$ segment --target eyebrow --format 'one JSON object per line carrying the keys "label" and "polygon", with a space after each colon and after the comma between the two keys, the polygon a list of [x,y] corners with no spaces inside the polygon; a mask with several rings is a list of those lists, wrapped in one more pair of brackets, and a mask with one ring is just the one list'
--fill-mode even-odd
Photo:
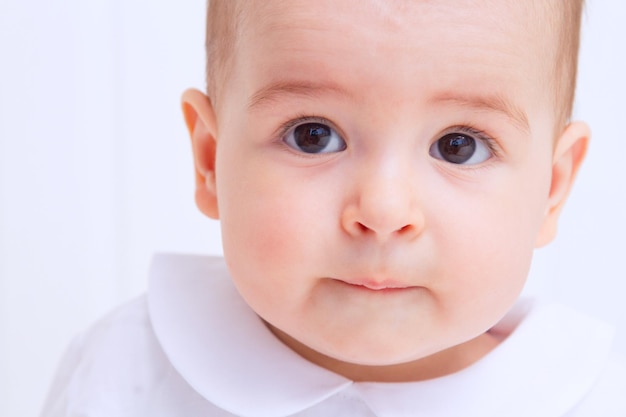
{"label": "eyebrow", "polygon": [[261,89],[251,96],[248,103],[248,109],[252,110],[276,102],[285,97],[289,96],[293,96],[305,98],[315,98],[324,95],[329,94],[341,96],[347,98],[351,97],[349,93],[340,86],[330,83],[320,83],[305,81],[280,81],[269,85]]}
{"label": "eyebrow", "polygon": [[[331,83],[322,83],[307,81],[280,81],[267,85],[251,96],[248,103],[248,109],[253,110],[281,100],[282,98],[292,96],[306,98],[316,98],[322,95],[329,94],[341,96],[345,98],[352,98],[349,92],[338,85]],[[530,127],[526,113],[518,107],[499,94],[491,95],[466,95],[454,93],[443,93],[430,100],[430,104],[449,104],[462,107],[468,107],[480,111],[488,111],[500,113],[513,122],[516,127],[525,133],[530,134]]]}
{"label": "eyebrow", "polygon": [[527,115],[522,109],[516,106],[500,94],[483,96],[479,95],[462,95],[451,93],[447,93],[436,96],[431,102],[435,104],[443,103],[444,104],[450,104],[462,107],[468,107],[480,111],[487,111],[499,113],[511,120],[516,127],[525,133],[530,134],[530,127]]}

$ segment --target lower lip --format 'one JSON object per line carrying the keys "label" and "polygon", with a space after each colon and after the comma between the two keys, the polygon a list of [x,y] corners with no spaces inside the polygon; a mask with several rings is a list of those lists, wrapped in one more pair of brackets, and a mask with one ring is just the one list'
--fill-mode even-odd
{"label": "lower lip", "polygon": [[368,292],[372,293],[385,294],[393,294],[405,292],[416,287],[391,287],[393,286],[386,287],[374,288],[364,285],[357,284],[353,284],[343,281],[338,281],[347,286],[356,290]]}

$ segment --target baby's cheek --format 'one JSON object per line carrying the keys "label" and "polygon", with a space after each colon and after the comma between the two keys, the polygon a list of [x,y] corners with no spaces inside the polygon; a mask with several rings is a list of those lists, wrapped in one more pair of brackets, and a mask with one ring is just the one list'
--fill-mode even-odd
{"label": "baby's cheek", "polygon": [[254,204],[233,208],[225,218],[223,226],[224,252],[234,281],[239,290],[248,303],[259,315],[272,324],[282,327],[284,320],[297,314],[301,299],[305,299],[309,282],[306,278],[314,273],[309,266],[312,257],[311,248],[314,243],[309,231],[316,229],[299,206],[294,206],[290,201],[298,201],[297,198],[287,199],[268,190],[263,197],[258,194]]}
{"label": "baby's cheek", "polygon": [[257,212],[257,221],[250,225],[250,229],[251,233],[247,236],[247,240],[244,244],[248,246],[249,256],[254,263],[268,270],[276,268],[290,260],[296,259],[297,250],[295,250],[294,237],[295,231],[289,227],[290,219],[282,217],[269,210],[266,212]]}
{"label": "baby's cheek", "polygon": [[294,193],[287,195],[277,187],[257,187],[258,191],[250,195],[247,203],[230,205],[228,212],[224,213],[222,227],[224,238],[224,251],[227,256],[234,255],[240,262],[248,266],[249,273],[264,275],[271,274],[272,279],[279,279],[283,276],[290,273],[294,265],[303,266],[298,260],[307,256],[307,244],[310,231],[315,229],[315,224],[311,224],[306,211],[302,206],[302,199]]}

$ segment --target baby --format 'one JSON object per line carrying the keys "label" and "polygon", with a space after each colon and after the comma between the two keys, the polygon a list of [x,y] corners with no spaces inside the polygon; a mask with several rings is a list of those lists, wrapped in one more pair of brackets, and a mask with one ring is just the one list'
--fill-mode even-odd
{"label": "baby", "polygon": [[61,366],[42,415],[53,416],[626,416],[626,363],[611,353],[612,331],[608,326],[559,306],[517,299],[526,280],[534,248],[548,244],[556,234],[557,220],[585,154],[590,133],[584,122],[570,122],[575,85],[582,0],[474,1],[444,0],[211,0],[207,13],[208,95],[196,90],[185,91],[182,102],[194,154],[197,205],[203,213],[222,222],[224,260],[160,254],[153,263],[148,294],[108,316],[74,341]]}

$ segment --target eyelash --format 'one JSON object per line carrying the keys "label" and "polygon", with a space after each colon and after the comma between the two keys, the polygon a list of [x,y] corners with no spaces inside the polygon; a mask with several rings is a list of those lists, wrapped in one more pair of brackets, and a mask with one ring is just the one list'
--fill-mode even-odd
{"label": "eyelash", "polygon": [[281,140],[290,130],[301,124],[306,123],[318,123],[327,125],[332,128],[336,130],[335,125],[329,120],[323,117],[306,115],[297,115],[295,118],[291,119],[282,125],[278,130],[278,136],[277,140]]}
{"label": "eyelash", "polygon": [[[494,157],[499,157],[500,154],[498,149],[497,142],[493,137],[482,130],[474,127],[469,123],[458,125],[446,129],[442,134],[438,135],[437,140],[447,134],[456,132],[466,134],[484,143],[487,147]],[[290,130],[303,123],[312,123],[310,122],[325,124],[339,132],[342,137],[345,137],[335,126],[330,120],[324,117],[299,114],[285,123],[279,128],[276,140],[282,143],[284,137]]]}

